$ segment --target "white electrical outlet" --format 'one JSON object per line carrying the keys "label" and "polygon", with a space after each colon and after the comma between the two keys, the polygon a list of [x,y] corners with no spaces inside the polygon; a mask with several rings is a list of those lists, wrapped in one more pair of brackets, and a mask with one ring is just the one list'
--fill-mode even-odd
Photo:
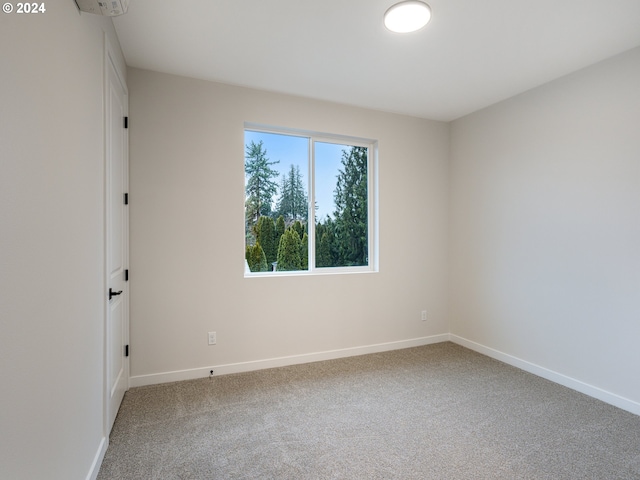
{"label": "white electrical outlet", "polygon": [[422,321],[426,321],[427,319],[427,312],[426,310],[422,310],[421,313],[421,319]]}
{"label": "white electrical outlet", "polygon": [[216,332],[208,332],[208,344],[211,345],[215,345],[216,343]]}

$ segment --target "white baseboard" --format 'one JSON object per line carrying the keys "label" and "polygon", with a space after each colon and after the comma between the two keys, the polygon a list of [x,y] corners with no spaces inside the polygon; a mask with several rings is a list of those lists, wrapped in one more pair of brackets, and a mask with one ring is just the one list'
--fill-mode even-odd
{"label": "white baseboard", "polygon": [[637,415],[640,415],[640,403],[634,401],[583,382],[524,360],[477,343],[456,335],[450,334],[450,341],[515,367],[590,396]]}
{"label": "white baseboard", "polygon": [[191,369],[130,377],[130,387],[136,387],[208,377],[211,369],[215,370],[214,375],[223,375],[321,361],[420,346],[449,341],[460,345],[500,361],[600,400],[617,407],[640,416],[640,403],[607,391],[554,371],[453,334],[441,334],[432,336],[379,344],[290,356],[230,364],[215,365]]}
{"label": "white baseboard", "polygon": [[216,375],[220,375],[258,370],[313,362],[381,352],[444,342],[449,340],[449,333],[393,342],[320,352],[231,364],[215,365],[192,369],[159,373],[146,375],[132,376],[129,383],[130,387],[135,387],[208,377],[210,370],[214,370]]}
{"label": "white baseboard", "polygon": [[100,443],[97,451],[88,474],[87,475],[86,480],[96,480],[103,460],[108,446],[108,441],[107,437],[103,437]]}

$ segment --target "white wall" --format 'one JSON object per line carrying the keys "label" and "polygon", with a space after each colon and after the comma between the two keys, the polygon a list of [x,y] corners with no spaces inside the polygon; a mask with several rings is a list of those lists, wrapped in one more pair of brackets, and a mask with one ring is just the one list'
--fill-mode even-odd
{"label": "white wall", "polygon": [[471,342],[548,371],[555,380],[563,380],[590,393],[640,413],[640,201],[640,49],[636,49],[456,121],[452,125],[451,184],[451,220],[452,234],[451,333]]}
{"label": "white wall", "polygon": [[[417,339],[428,343],[430,336],[447,333],[446,291],[447,257],[447,190],[449,131],[448,124],[336,105],[130,68],[128,78],[130,94],[131,280],[131,371],[133,385],[206,375],[208,368]],[[379,140],[380,250],[380,273],[367,274],[243,279],[244,253],[244,152],[243,131],[244,121],[375,139]],[[217,346],[207,346],[207,331],[217,331]],[[420,322],[420,310],[429,310],[429,322]],[[301,360],[286,358],[284,364]],[[361,350],[328,354],[341,355]]]}
{"label": "white wall", "polygon": [[83,479],[92,473],[92,466],[103,447],[103,311],[104,307],[103,252],[103,74],[104,28],[118,47],[110,20],[90,15],[79,15],[73,0],[46,2],[46,14],[0,14],[0,376],[0,479]]}

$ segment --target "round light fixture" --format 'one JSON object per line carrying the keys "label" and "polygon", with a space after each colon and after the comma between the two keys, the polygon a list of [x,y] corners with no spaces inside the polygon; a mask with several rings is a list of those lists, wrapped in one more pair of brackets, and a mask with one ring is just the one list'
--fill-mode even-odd
{"label": "round light fixture", "polygon": [[421,1],[410,0],[398,3],[389,8],[384,15],[384,23],[387,29],[393,32],[400,33],[408,33],[416,31],[424,27],[429,21],[431,17],[431,10],[428,4]]}

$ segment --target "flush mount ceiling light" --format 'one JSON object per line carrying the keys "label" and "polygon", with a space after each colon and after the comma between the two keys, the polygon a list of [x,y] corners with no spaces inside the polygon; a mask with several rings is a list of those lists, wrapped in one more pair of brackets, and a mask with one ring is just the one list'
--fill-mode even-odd
{"label": "flush mount ceiling light", "polygon": [[425,26],[429,21],[431,17],[431,10],[428,4],[421,1],[404,1],[394,5],[387,10],[384,16],[384,23],[387,29],[393,32],[400,33],[408,33],[416,31]]}

